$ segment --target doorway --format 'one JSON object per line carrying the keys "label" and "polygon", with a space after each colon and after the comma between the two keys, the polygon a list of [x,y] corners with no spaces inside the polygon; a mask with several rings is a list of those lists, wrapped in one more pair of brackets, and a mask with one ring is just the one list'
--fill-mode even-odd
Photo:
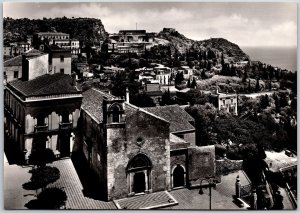
{"label": "doorway", "polygon": [[145,181],[145,176],[144,172],[138,172],[134,174],[134,178],[133,182],[134,180],[133,189],[134,193],[143,193],[145,190],[146,189],[145,184],[146,186]]}
{"label": "doorway", "polygon": [[178,165],[177,165],[173,172],[173,186],[174,188],[179,187],[183,187],[185,184],[185,172],[182,166]]}

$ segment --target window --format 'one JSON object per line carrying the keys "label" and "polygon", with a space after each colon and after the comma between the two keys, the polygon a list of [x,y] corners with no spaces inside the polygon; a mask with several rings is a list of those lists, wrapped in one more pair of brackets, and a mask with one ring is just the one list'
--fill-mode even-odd
{"label": "window", "polygon": [[45,119],[43,115],[39,115],[37,118],[37,126],[44,126],[45,124]]}
{"label": "window", "polygon": [[119,121],[119,107],[118,106],[114,106],[112,112],[113,110],[113,121],[111,122],[118,123]]}
{"label": "window", "polygon": [[61,55],[60,58],[60,62],[64,62],[64,55]]}
{"label": "window", "polygon": [[62,123],[69,123],[69,113],[65,111],[65,112],[62,113]]}
{"label": "window", "polygon": [[62,67],[60,70],[61,75],[62,74],[64,74],[64,69]]}
{"label": "window", "polygon": [[14,78],[18,78],[18,71],[14,71]]}

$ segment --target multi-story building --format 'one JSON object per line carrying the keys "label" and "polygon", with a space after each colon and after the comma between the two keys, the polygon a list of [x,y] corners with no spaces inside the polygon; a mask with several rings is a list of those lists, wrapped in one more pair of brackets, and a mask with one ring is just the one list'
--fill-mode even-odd
{"label": "multi-story building", "polygon": [[76,129],[77,125],[82,97],[81,91],[76,88],[74,81],[69,75],[59,74],[50,75],[46,74],[39,76],[29,74],[23,75],[22,79],[8,82],[4,91],[5,124],[6,134],[9,137],[7,143],[12,143],[17,144],[15,154],[23,155],[23,159],[27,159],[32,152],[47,148],[52,149],[56,155],[65,156],[69,156],[72,151],[73,147],[74,130]]}
{"label": "multi-story building", "polygon": [[153,46],[154,36],[152,33],[146,33],[146,30],[120,30],[119,33],[115,34],[110,34],[109,38],[110,38],[111,42],[108,46],[108,50],[109,52],[122,53],[135,53],[140,54],[145,52],[145,49],[149,49]]}
{"label": "multi-story building", "polygon": [[20,55],[18,56],[17,56],[4,62],[4,74],[3,72],[4,80],[7,82],[9,82],[17,79],[22,77],[22,56]]}
{"label": "multi-story building", "polygon": [[51,45],[57,45],[58,47],[70,50],[72,55],[73,54],[75,55],[81,53],[79,40],[75,39],[70,39],[70,35],[65,33],[57,32],[41,32],[33,35],[33,44],[35,47],[36,48],[40,48],[40,45],[46,45],[44,44]]}
{"label": "multi-story building", "polygon": [[154,71],[156,75],[156,80],[158,80],[160,85],[168,85],[170,84],[171,68],[163,66],[164,65],[159,65],[156,67],[154,67]]}
{"label": "multi-story building", "polygon": [[56,45],[47,45],[47,43],[44,47],[44,52],[48,53],[49,55],[49,73],[51,74],[58,73],[67,74],[71,75],[71,51],[67,49],[61,48]]}
{"label": "multi-story building", "polygon": [[[31,79],[37,76],[44,74],[48,74],[48,54],[39,51],[34,49],[32,49],[21,55],[15,57],[4,62],[4,80],[7,82],[22,78],[23,76],[24,71],[25,73],[25,77],[29,79]],[[31,70],[30,72],[28,71]]]}
{"label": "multi-story building", "polygon": [[73,39],[62,39],[60,40],[53,40],[55,41],[48,43],[51,45],[53,44],[58,46],[58,47],[66,49],[71,50],[71,54],[76,55],[81,53],[80,47],[80,43],[79,40]]}
{"label": "multi-story building", "polygon": [[[103,195],[105,200],[110,200],[160,191],[175,189],[179,187],[191,187],[199,184],[201,178],[211,175],[215,175],[215,155],[214,146],[202,147],[193,146],[187,141],[173,133],[173,127],[177,133],[181,130],[192,129],[190,122],[191,117],[181,116],[182,114],[186,113],[183,109],[178,117],[174,112],[171,118],[167,116],[165,118],[141,108],[135,106],[122,99],[120,99],[99,90],[93,88],[83,92],[83,97],[80,116],[81,123],[78,143],[77,147],[81,147],[83,155],[91,168],[98,177],[99,185],[99,191]],[[181,119],[179,123],[172,119],[176,116]]]}
{"label": "multi-story building", "polygon": [[30,50],[31,48],[30,44],[26,42],[15,42],[17,43],[13,43],[7,44],[5,45],[3,51],[4,56],[17,56],[26,52]]}
{"label": "multi-story building", "polygon": [[54,43],[53,42],[53,40],[69,39],[70,37],[70,35],[65,33],[57,32],[40,32],[33,35],[33,43],[34,47],[38,49],[40,47],[38,46],[45,43],[46,44]]}
{"label": "multi-story building", "polygon": [[233,94],[221,93],[217,89],[215,93],[213,93],[210,95],[210,99],[211,103],[215,105],[215,107],[217,107],[219,111],[222,110],[226,111],[234,115],[236,115],[238,114],[237,109],[237,94]]}

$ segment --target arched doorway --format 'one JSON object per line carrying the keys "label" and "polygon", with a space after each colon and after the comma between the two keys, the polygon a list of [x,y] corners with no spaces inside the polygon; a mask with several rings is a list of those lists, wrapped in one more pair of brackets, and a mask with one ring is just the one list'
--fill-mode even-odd
{"label": "arched doorway", "polygon": [[134,194],[146,192],[151,188],[151,174],[152,164],[148,157],[146,155],[142,154],[138,154],[133,158],[129,161],[127,168],[127,174],[129,186],[129,194]]}
{"label": "arched doorway", "polygon": [[184,168],[180,165],[177,165],[173,171],[173,188],[180,187],[186,186],[185,185],[185,172]]}

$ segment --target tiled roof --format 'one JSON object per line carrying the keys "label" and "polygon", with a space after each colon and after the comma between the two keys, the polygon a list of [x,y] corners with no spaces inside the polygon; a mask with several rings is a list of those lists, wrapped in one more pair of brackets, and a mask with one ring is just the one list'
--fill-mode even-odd
{"label": "tiled roof", "polygon": [[102,109],[103,97],[112,98],[113,96],[102,91],[98,90],[94,88],[91,88],[91,89],[84,91],[82,95],[83,95],[82,103],[81,107],[91,115],[95,118],[96,118],[98,122],[102,122],[103,118],[103,111]]}
{"label": "tiled roof", "polygon": [[20,56],[17,56],[4,62],[4,67],[17,66],[22,66],[22,55],[18,55]]}
{"label": "tiled roof", "polygon": [[190,144],[191,143],[186,142],[184,139],[180,138],[177,136],[171,133],[170,134],[170,149],[171,151],[179,149],[187,148]]}
{"label": "tiled roof", "polygon": [[35,96],[48,95],[63,94],[76,93],[78,92],[76,88],[72,85],[72,80],[71,76],[64,74],[56,73],[58,74],[48,75],[50,74],[43,75],[32,80],[27,81],[17,80],[8,83],[8,85],[10,85],[20,92],[22,94],[25,96]]}
{"label": "tiled roof", "polygon": [[[103,97],[105,97],[109,99],[113,99],[117,97],[114,96],[99,90],[95,88],[90,88],[92,89],[87,90],[82,93],[83,96],[81,108],[84,110],[94,118],[99,123],[103,121],[103,111],[102,109]],[[148,114],[166,122],[168,122],[163,118],[147,110],[144,110],[144,108],[140,108],[133,105],[129,103],[125,102],[125,108],[124,110],[127,117],[129,117],[137,111],[139,110],[140,111]]]}
{"label": "tiled roof", "polygon": [[172,105],[170,106],[160,106],[144,108],[143,109],[150,112],[170,122],[170,132],[178,132],[183,131],[192,130],[196,129],[190,124],[190,121],[194,121],[194,119],[183,109],[178,105]]}
{"label": "tiled roof", "polygon": [[42,52],[36,49],[32,49],[30,50],[25,53],[27,59],[28,58],[34,58],[42,55],[46,55],[47,53]]}
{"label": "tiled roof", "polygon": [[54,35],[52,36],[56,35],[63,36],[65,35],[66,36],[70,35],[65,33],[59,32],[40,32],[36,34],[41,35]]}

